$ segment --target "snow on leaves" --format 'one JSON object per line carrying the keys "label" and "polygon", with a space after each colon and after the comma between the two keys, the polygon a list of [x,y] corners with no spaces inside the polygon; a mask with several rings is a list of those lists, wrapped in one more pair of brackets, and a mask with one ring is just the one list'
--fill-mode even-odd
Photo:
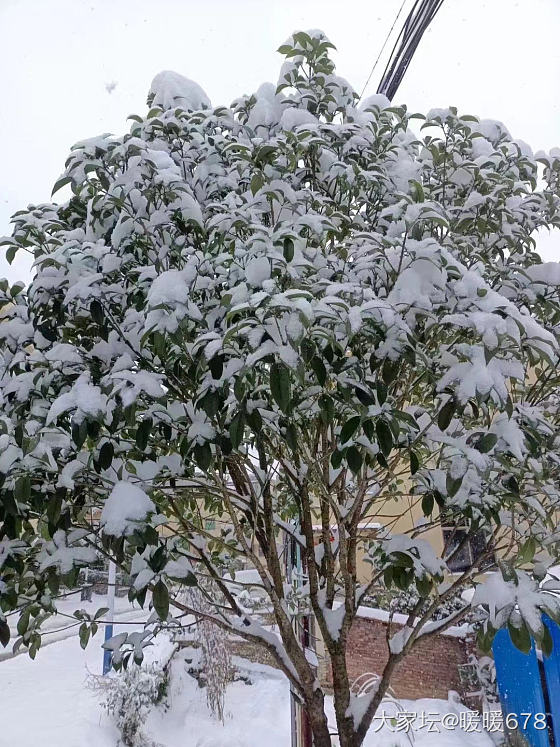
{"label": "snow on leaves", "polygon": [[101,516],[100,523],[105,534],[119,537],[131,534],[140,523],[145,521],[148,514],[154,511],[154,504],[142,489],[135,485],[128,482],[120,481],[115,484],[105,502]]}

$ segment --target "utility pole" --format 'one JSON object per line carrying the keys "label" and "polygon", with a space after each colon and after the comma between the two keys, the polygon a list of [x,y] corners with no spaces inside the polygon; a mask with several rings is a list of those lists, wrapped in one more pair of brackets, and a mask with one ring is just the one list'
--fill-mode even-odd
{"label": "utility pole", "polygon": [[[105,626],[104,640],[107,641],[113,636],[113,625],[115,605],[116,564],[110,559],[108,570],[107,597],[108,617],[109,621]],[[112,652],[109,650],[104,650],[103,657],[103,675],[107,674],[111,668]]]}

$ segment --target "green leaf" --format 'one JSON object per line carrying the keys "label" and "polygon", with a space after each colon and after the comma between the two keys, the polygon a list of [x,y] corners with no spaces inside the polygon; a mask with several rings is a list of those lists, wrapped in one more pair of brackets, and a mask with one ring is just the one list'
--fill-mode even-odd
{"label": "green leaf", "polygon": [[543,654],[545,656],[548,658],[552,653],[553,649],[553,640],[550,631],[548,627],[545,622],[542,638],[540,643],[540,647]]}
{"label": "green leaf", "polygon": [[446,487],[447,493],[449,497],[453,497],[458,491],[462,483],[463,476],[456,479],[451,477],[450,475],[447,475],[446,482]]}
{"label": "green leaf", "polygon": [[89,640],[90,632],[89,626],[85,622],[80,625],[79,630],[79,635],[80,645],[82,649],[86,648]]}
{"label": "green leaf", "polygon": [[93,618],[94,620],[98,620],[104,616],[109,610],[109,608],[107,607],[100,607],[95,613]]}
{"label": "green leaf", "polygon": [[519,497],[519,485],[516,479],[512,474],[504,482],[504,484],[510,492]]}
{"label": "green leaf", "polygon": [[8,247],[6,251],[6,261],[7,261],[9,265],[11,265],[14,259],[16,254],[20,247],[15,245],[13,245]]}
{"label": "green leaf", "polygon": [[390,565],[384,570],[383,574],[384,584],[387,589],[389,589],[392,583],[393,579],[393,569]]}
{"label": "green leaf", "polygon": [[457,408],[455,400],[449,399],[444,405],[441,409],[438,415],[438,426],[441,431],[445,431],[449,425]]}
{"label": "green leaf", "polygon": [[29,625],[30,613],[29,607],[28,609],[24,610],[21,615],[17,623],[17,631],[19,635],[23,636],[27,630]]}
{"label": "green leaf", "polygon": [[364,433],[368,439],[372,442],[375,440],[375,425],[373,421],[368,419],[363,421],[362,426]]}
{"label": "green leaf", "polygon": [[270,384],[272,396],[282,411],[286,413],[289,409],[291,400],[290,379],[290,375],[289,371],[285,365],[281,363],[272,363],[270,370]]}
{"label": "green leaf", "polygon": [[8,644],[10,640],[10,629],[8,624],[6,620],[0,618],[0,644],[5,648]]}
{"label": "green leaf", "polygon": [[319,398],[319,405],[321,409],[321,415],[324,422],[328,424],[332,423],[334,419],[334,403],[331,397],[327,395],[321,395]]}
{"label": "green leaf", "polygon": [[496,633],[496,631],[489,623],[486,630],[482,627],[478,629],[477,636],[477,640],[478,648],[484,653],[490,653],[492,648],[492,644]]}
{"label": "green leaf", "polygon": [[528,629],[524,622],[523,622],[519,628],[508,622],[508,630],[513,643],[522,653],[528,654],[531,649],[531,638]]}
{"label": "green leaf", "polygon": [[95,420],[86,420],[86,426],[87,434],[90,438],[95,440],[99,435],[101,426],[99,422]]}
{"label": "green leaf", "polygon": [[141,421],[137,429],[136,436],[136,445],[142,452],[146,449],[153,424],[153,420],[150,418],[146,418]]}
{"label": "green leaf", "polygon": [[513,412],[513,403],[512,399],[510,395],[509,394],[506,400],[506,404],[505,408],[509,419],[511,419]]}
{"label": "green leaf", "polygon": [[200,405],[204,411],[209,417],[213,417],[219,413],[220,407],[220,397],[217,391],[208,390],[200,401]]}
{"label": "green leaf", "polygon": [[331,464],[333,468],[335,470],[339,468],[342,462],[342,459],[344,455],[344,451],[342,451],[337,450],[332,453],[331,458]]}
{"label": "green leaf", "polygon": [[220,355],[215,355],[208,363],[208,365],[212,375],[213,379],[220,379],[222,375],[223,371],[223,357]]}
{"label": "green leaf", "polygon": [[292,239],[288,237],[286,237],[283,242],[283,255],[286,262],[292,262],[294,255],[294,243]]}
{"label": "green leaf", "polygon": [[375,404],[375,400],[374,396],[370,393],[364,390],[362,387],[356,386],[355,391],[357,398],[360,402],[362,404],[366,406],[370,406]]}
{"label": "green leaf", "polygon": [[264,179],[262,173],[255,173],[251,179],[250,187],[252,192],[253,196],[259,191],[264,184]]}
{"label": "green leaf", "polygon": [[324,387],[327,377],[326,368],[322,360],[316,354],[311,360],[311,366],[315,374],[320,385]]}
{"label": "green leaf", "polygon": [[68,184],[72,182],[72,177],[65,175],[60,178],[56,181],[54,185],[51,193],[51,197],[59,190]]}
{"label": "green leaf", "polygon": [[388,463],[385,457],[381,451],[376,455],[377,462],[381,465],[379,466],[383,467],[384,469],[388,469]]}
{"label": "green leaf", "polygon": [[284,428],[286,442],[293,453],[298,453],[299,449],[299,445],[297,437],[297,432],[294,425],[290,423]]}
{"label": "green leaf", "polygon": [[383,419],[378,419],[376,423],[376,432],[379,446],[383,455],[386,457],[390,454],[393,446],[393,436],[389,425]]}
{"label": "green leaf", "polygon": [[90,314],[94,322],[99,325],[104,325],[104,313],[102,305],[98,300],[94,299],[90,305]]}
{"label": "green leaf", "polygon": [[132,403],[124,408],[124,415],[125,421],[128,426],[134,426],[136,423],[136,404]]}
{"label": "green leaf", "polygon": [[308,364],[312,359],[315,353],[316,346],[313,341],[308,338],[303,338],[300,347],[301,353],[304,363]]}
{"label": "green leaf", "polygon": [[47,578],[47,584],[50,591],[53,596],[58,595],[60,587],[60,578],[52,567],[49,571]]}
{"label": "green leaf", "polygon": [[57,334],[56,330],[52,328],[48,323],[38,325],[37,330],[49,341],[54,343],[57,339]]}
{"label": "green leaf", "polygon": [[165,335],[159,332],[155,332],[153,335],[153,344],[155,353],[159,357],[162,362],[165,361],[166,351],[166,342]]}
{"label": "green leaf", "polygon": [[358,415],[349,419],[342,427],[340,435],[340,442],[342,445],[348,442],[352,437],[357,430],[360,425],[361,419]]}
{"label": "green leaf", "polygon": [[430,516],[432,514],[434,506],[434,498],[433,493],[430,492],[423,495],[421,504],[423,513],[426,517]]}
{"label": "green leaf", "polygon": [[16,500],[20,501],[25,502],[29,500],[31,495],[31,481],[29,475],[24,475],[16,480],[14,490],[14,496]]}
{"label": "green leaf", "polygon": [[346,455],[346,460],[349,466],[353,473],[358,473],[362,466],[363,462],[363,458],[361,452],[354,445],[348,448]]}
{"label": "green leaf", "polygon": [[394,381],[397,375],[399,366],[399,361],[392,361],[388,359],[385,359],[382,370],[382,376],[383,382],[387,385]]}
{"label": "green leaf", "polygon": [[432,586],[431,580],[427,577],[420,578],[416,578],[416,581],[415,581],[419,596],[425,598],[429,596]]}
{"label": "green leaf", "polygon": [[260,433],[263,424],[262,417],[259,410],[256,408],[251,412],[246,414],[246,420],[249,427],[256,433]]}
{"label": "green leaf", "polygon": [[535,555],[537,548],[535,539],[531,535],[522,546],[519,553],[519,558],[522,563],[528,563],[532,561]]}
{"label": "green leaf", "polygon": [[113,459],[114,453],[114,447],[112,442],[107,441],[103,445],[100,450],[99,455],[99,463],[100,467],[104,470],[108,469],[111,465]]}
{"label": "green leaf", "polygon": [[169,595],[167,587],[163,581],[159,580],[154,587],[152,594],[152,600],[154,608],[162,621],[166,621],[169,613]]}
{"label": "green leaf", "polygon": [[408,570],[402,567],[393,567],[393,580],[396,586],[403,591],[406,591],[409,587],[411,583],[412,577],[412,573]]}
{"label": "green leaf", "polygon": [[193,451],[196,463],[202,471],[207,471],[210,466],[212,459],[212,454],[210,445],[207,443],[200,445],[196,444]]}
{"label": "green leaf", "polygon": [[85,441],[87,434],[87,423],[85,420],[80,423],[81,424],[73,423],[72,428],[72,439],[76,445],[77,448],[80,449]]}
{"label": "green leaf", "polygon": [[245,417],[242,412],[238,412],[233,418],[229,427],[229,432],[232,448],[237,449],[242,442],[245,424]]}
{"label": "green leaf", "polygon": [[418,471],[420,465],[418,456],[414,451],[410,450],[409,456],[410,460],[410,474],[413,475]]}
{"label": "green leaf", "polygon": [[478,451],[482,453],[486,453],[490,451],[496,445],[498,438],[496,434],[492,433],[487,433],[476,442],[475,447]]}
{"label": "green leaf", "polygon": [[421,203],[425,201],[425,198],[423,186],[416,180],[409,180],[409,182],[412,186],[412,195],[415,203]]}
{"label": "green leaf", "polygon": [[23,290],[25,286],[22,282],[18,281],[11,286],[10,290],[10,294],[12,298],[16,298]]}

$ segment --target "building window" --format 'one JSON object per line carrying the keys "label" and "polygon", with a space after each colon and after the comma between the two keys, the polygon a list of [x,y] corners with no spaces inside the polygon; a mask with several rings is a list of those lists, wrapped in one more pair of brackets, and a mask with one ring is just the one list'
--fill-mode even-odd
{"label": "building window", "polygon": [[[451,522],[442,523],[444,547],[444,557],[451,572],[463,572],[471,568],[489,549],[487,537],[482,530],[471,532],[467,526],[455,525]],[[493,552],[481,565],[481,571],[494,563]]]}

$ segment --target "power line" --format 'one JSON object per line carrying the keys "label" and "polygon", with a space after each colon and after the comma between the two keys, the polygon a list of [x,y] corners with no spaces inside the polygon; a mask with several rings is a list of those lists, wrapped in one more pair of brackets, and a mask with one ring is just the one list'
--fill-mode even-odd
{"label": "power line", "polygon": [[379,53],[372,67],[368,77],[363,87],[359,97],[358,102],[360,101],[370,81],[388,41],[399,18],[403,8],[407,0],[403,0],[398,12],[387,34],[383,44]]}
{"label": "power line", "polygon": [[391,101],[400,84],[424,33],[443,3],[443,0],[416,0],[396,41],[386,66],[380,83],[376,92],[386,95]]}

